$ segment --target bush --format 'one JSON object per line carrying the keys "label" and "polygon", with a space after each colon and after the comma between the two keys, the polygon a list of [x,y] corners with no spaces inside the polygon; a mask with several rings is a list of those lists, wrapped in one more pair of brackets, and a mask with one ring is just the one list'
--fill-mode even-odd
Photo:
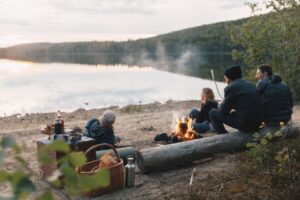
{"label": "bush", "polygon": [[253,72],[256,71],[257,66],[263,63],[268,63],[272,65],[274,71],[282,75],[285,82],[290,86],[295,98],[300,100],[300,80],[298,77],[300,73],[300,0],[267,0],[262,6],[272,12],[265,15],[256,15],[256,12],[259,8],[259,4],[248,4],[252,9],[254,16],[240,26],[233,26],[230,28],[231,42],[234,49],[232,52],[233,59],[243,61],[246,70],[247,78],[252,79],[255,77]]}
{"label": "bush", "polygon": [[[2,137],[0,144],[0,166],[1,166],[6,156],[14,156],[14,160],[20,165],[12,172],[8,172],[4,170],[0,170],[0,184],[9,183],[12,189],[12,195],[9,199],[25,199],[31,195],[35,194],[37,200],[54,200],[53,191],[61,195],[65,199],[70,199],[70,196],[76,195],[80,195],[92,189],[95,189],[101,187],[105,187],[109,185],[109,172],[106,170],[100,170],[93,176],[88,176],[78,175],[75,168],[84,165],[87,160],[85,155],[81,152],[71,152],[69,145],[62,141],[55,141],[49,145],[46,146],[42,151],[38,152],[38,160],[40,165],[50,164],[53,161],[49,154],[50,152],[55,151],[64,153],[66,155],[58,160],[59,168],[53,174],[53,175],[43,180],[49,187],[51,189],[44,191],[41,195],[40,193],[36,194],[38,192],[37,187],[32,180],[32,177],[40,175],[38,173],[29,167],[29,163],[21,156],[24,147],[18,145],[12,137]],[[62,188],[63,186],[64,190],[60,190],[57,188]],[[4,199],[1,195],[0,199]]]}

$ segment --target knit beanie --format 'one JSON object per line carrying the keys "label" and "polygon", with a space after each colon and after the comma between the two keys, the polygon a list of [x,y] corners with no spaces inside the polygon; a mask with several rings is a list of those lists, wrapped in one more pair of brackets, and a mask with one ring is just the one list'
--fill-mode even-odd
{"label": "knit beanie", "polygon": [[225,70],[225,71],[224,75],[228,78],[232,80],[232,81],[238,79],[242,77],[241,67],[239,66],[235,66],[231,67]]}
{"label": "knit beanie", "polygon": [[106,110],[100,117],[99,119],[100,119],[101,124],[105,125],[103,126],[108,126],[113,124],[115,122],[116,116],[114,112],[110,110]]}

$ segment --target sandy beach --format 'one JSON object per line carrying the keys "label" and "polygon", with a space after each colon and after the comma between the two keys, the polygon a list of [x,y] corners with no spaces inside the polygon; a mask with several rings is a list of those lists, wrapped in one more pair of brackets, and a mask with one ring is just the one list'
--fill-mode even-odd
{"label": "sandy beach", "polygon": [[[206,162],[199,161],[184,167],[162,172],[155,172],[144,176],[136,167],[136,187],[117,191],[113,193],[102,196],[98,199],[189,199],[189,194],[188,185],[192,170],[196,167],[197,171],[195,178],[195,182],[200,181],[211,174],[218,173],[234,172],[236,165],[234,154],[217,154],[213,160]],[[117,115],[117,119],[114,127],[116,135],[120,136],[122,140],[122,145],[131,145],[137,149],[141,149],[159,145],[154,143],[154,136],[159,133],[164,132],[170,133],[173,129],[177,118],[183,114],[187,113],[191,108],[199,108],[200,104],[199,101],[183,101],[179,102],[169,101],[163,104],[159,103],[155,103],[144,105],[131,105],[120,108],[118,107],[110,107]],[[42,113],[40,114],[28,114],[24,116],[16,116],[4,117],[0,119],[0,136],[10,135],[15,137],[18,143],[26,145],[26,151],[23,152],[23,156],[28,160],[32,169],[38,171],[36,141],[46,136],[39,132],[40,127],[48,123],[53,123],[55,117],[55,113]],[[89,110],[79,109],[69,113],[62,113],[67,129],[76,125],[83,128],[88,119],[100,116],[106,108],[101,109],[93,109]],[[0,168],[8,170],[13,170],[17,167],[12,158],[8,157]],[[294,107],[293,122],[300,127],[300,104],[296,103]],[[34,181],[39,183],[40,190],[46,189],[46,185],[42,183],[41,177],[34,177]],[[2,194],[9,193],[9,187],[6,185],[1,185],[0,190]]]}

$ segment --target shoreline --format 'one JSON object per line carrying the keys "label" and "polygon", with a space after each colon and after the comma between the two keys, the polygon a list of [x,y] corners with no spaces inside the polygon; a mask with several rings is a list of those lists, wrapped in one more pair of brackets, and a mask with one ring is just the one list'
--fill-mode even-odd
{"label": "shoreline", "polygon": [[172,105],[170,104],[194,103],[198,102],[200,106],[200,100],[193,100],[195,99],[187,100],[177,100],[169,99],[169,100],[162,102],[156,101],[145,103],[134,104],[118,105],[114,105],[99,107],[88,108],[80,107],[76,108],[78,109],[66,110],[60,109],[56,111],[34,112],[19,113],[19,112],[16,113],[3,116],[4,115],[0,115],[0,121],[1,119],[10,118],[23,118],[27,117],[31,115],[46,115],[51,114],[55,115],[57,111],[60,111],[62,114],[67,115],[74,113],[79,112],[85,111],[86,112],[98,110],[105,110],[109,109],[117,111],[117,110],[122,111],[129,109],[127,108],[138,107],[165,106]]}
{"label": "shoreline", "polygon": [[176,100],[170,99],[162,102],[158,101],[154,101],[145,103],[133,103],[122,105],[112,105],[100,107],[79,107],[75,109],[66,110],[60,109],[59,109],[56,111],[48,111],[42,112],[44,111],[38,112],[27,112],[23,113],[17,112],[12,114],[8,114],[4,113],[6,115],[3,115],[3,112],[0,116],[0,120],[6,118],[16,117],[19,118],[25,117],[31,115],[37,115],[50,114],[54,114],[54,116],[56,112],[59,111],[63,114],[70,114],[76,112],[80,110],[87,111],[87,112],[93,110],[102,110],[111,109],[115,110],[118,109],[122,110],[123,108],[137,106],[147,106],[155,104],[160,105],[168,104],[171,102],[175,102],[179,103],[184,102],[201,102],[198,100],[193,99],[187,100]]}
{"label": "shoreline", "polygon": [[[87,109],[83,108],[79,108],[75,110],[69,112],[60,110],[63,117],[68,128],[77,124],[81,125],[88,120],[93,117],[97,117],[101,115],[105,110],[109,109],[115,112],[117,116],[117,123],[119,116],[127,116],[145,113],[162,113],[167,112],[178,115],[180,113],[187,112],[193,108],[201,109],[200,108],[201,105],[200,100],[185,100],[181,101],[169,100],[163,103],[161,103],[156,101],[151,103],[141,104],[131,104],[123,106],[111,106],[99,108],[91,108]],[[0,125],[2,128],[0,131],[0,135],[4,132],[17,130],[14,126],[19,128],[26,127],[26,130],[30,130],[39,129],[38,125],[39,126],[54,123],[56,112],[39,112],[35,113],[27,113],[23,115],[19,114],[15,114],[7,116],[0,116]],[[296,101],[294,104],[292,119],[295,124],[300,124],[300,102]]]}
{"label": "shoreline", "polygon": [[[65,122],[66,128],[70,128],[76,125],[77,126],[83,127],[88,120],[93,117],[97,117],[101,115],[105,110],[109,109],[115,112],[117,117],[116,124],[116,129],[118,129],[118,124],[123,122],[123,118],[129,117],[133,115],[141,115],[149,113],[164,113],[169,112],[169,115],[173,115],[172,112],[177,113],[186,111],[195,107],[200,109],[200,101],[195,100],[179,101],[168,100],[164,103],[156,102],[145,104],[132,104],[125,106],[121,107],[117,106],[112,106],[101,108],[93,108],[89,109],[79,108],[71,112],[67,112],[61,111],[62,116]],[[0,135],[4,133],[8,133],[24,131],[26,132],[31,131],[35,131],[39,130],[41,126],[48,124],[54,123],[56,112],[47,112],[43,113],[26,113],[25,115],[21,115],[15,114],[10,116],[0,117],[0,126],[2,127],[0,131]],[[170,117],[173,119],[173,116]]]}

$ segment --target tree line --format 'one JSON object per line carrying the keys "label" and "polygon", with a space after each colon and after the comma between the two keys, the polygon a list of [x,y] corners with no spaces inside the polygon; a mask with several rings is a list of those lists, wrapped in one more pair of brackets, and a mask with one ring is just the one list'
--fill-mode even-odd
{"label": "tree line", "polygon": [[263,63],[267,63],[271,64],[276,72],[283,76],[283,79],[289,84],[296,99],[300,99],[300,81],[297,77],[300,73],[300,0],[268,0],[261,5],[270,11],[269,14],[257,15],[258,4],[248,4],[253,11],[253,16],[249,18],[200,26],[157,36],[151,38],[118,42],[109,41],[101,42],[97,41],[85,42],[57,43],[39,43],[18,45],[11,47],[0,49],[0,57],[5,58],[31,61],[38,62],[57,62],[91,64],[121,64],[146,66],[151,66],[158,69],[171,71],[204,78],[210,78],[210,70],[214,69],[218,80],[223,80],[223,72],[226,67],[235,64],[241,64],[247,78],[253,80],[255,71],[258,65]]}

